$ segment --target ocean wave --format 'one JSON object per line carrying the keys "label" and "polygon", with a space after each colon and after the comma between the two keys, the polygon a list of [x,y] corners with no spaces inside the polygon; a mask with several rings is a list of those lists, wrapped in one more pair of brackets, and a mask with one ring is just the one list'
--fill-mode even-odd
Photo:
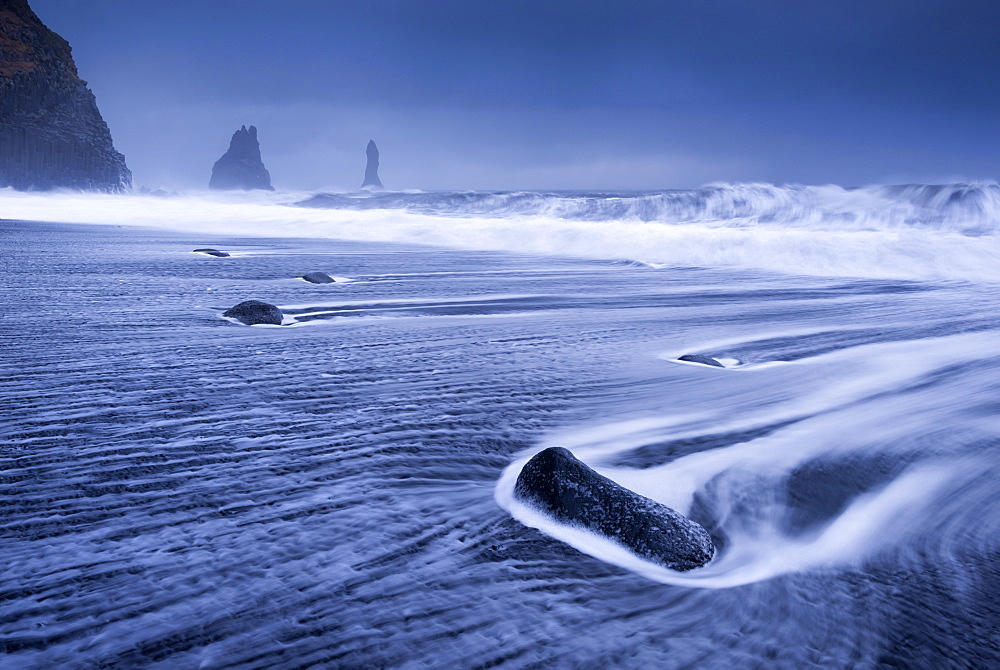
{"label": "ocean wave", "polygon": [[924,280],[931,279],[1000,282],[1000,184],[987,182],[970,184],[882,186],[847,188],[836,186],[778,186],[763,184],[710,185],[702,189],[648,193],[430,192],[359,194],[259,193],[193,193],[170,196],[61,193],[47,194],[0,191],[0,217],[24,220],[142,226],[197,232],[202,236],[307,237],[423,244],[457,248],[554,255],[611,261],[623,259],[654,268],[684,267],[733,268],[818,276]]}
{"label": "ocean wave", "polygon": [[296,204],[305,207],[348,210],[401,210],[418,214],[470,217],[542,217],[586,221],[634,221],[668,223],[697,223],[719,227],[769,225],[803,228],[875,230],[902,227],[920,227],[977,236],[996,232],[1000,226],[1000,184],[991,181],[967,184],[878,186],[847,188],[833,185],[817,186],[754,184],[713,184],[700,189],[636,193],[495,191],[340,194],[318,193]]}

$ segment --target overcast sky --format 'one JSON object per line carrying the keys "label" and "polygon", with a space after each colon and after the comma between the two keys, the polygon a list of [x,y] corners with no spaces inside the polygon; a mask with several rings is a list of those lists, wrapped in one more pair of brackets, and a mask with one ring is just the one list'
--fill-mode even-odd
{"label": "overcast sky", "polygon": [[361,185],[368,138],[380,145],[383,181],[389,189],[644,189],[692,187],[715,181],[858,184],[994,179],[1000,176],[1000,1],[922,0],[702,0],[637,2],[458,0],[29,0],[40,19],[70,42],[81,76],[87,80],[139,187],[207,187],[212,164],[226,150],[231,133],[242,124],[258,126],[264,162],[277,189],[354,189]]}

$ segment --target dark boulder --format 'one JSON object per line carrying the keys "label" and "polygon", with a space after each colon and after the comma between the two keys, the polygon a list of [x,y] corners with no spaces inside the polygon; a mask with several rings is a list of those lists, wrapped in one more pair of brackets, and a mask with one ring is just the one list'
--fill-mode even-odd
{"label": "dark boulder", "polygon": [[677,360],[696,363],[711,366],[723,368],[726,367],[716,360],[710,357],[698,354],[680,356]]}
{"label": "dark boulder", "polygon": [[362,190],[380,191],[384,189],[378,175],[379,161],[379,152],[376,145],[373,140],[370,140],[366,149],[367,161],[364,181],[362,186]]}
{"label": "dark boulder", "polygon": [[321,272],[313,272],[302,276],[301,278],[306,281],[315,284],[326,284],[336,282],[333,278],[326,274]]}
{"label": "dark boulder", "polygon": [[243,126],[233,134],[228,151],[214,164],[209,187],[216,190],[274,190],[271,184],[269,173],[262,162],[256,127],[252,125],[248,128]]}
{"label": "dark boulder", "polygon": [[192,251],[198,253],[202,253],[213,256],[218,257],[228,257],[231,255],[229,253],[220,251],[212,248],[200,248]]}
{"label": "dark boulder", "polygon": [[69,43],[46,26],[32,10],[26,0],[0,0],[0,187],[12,187],[19,190],[45,190],[57,188],[118,192],[130,190],[132,177],[122,154],[115,150],[110,132],[98,109],[95,96],[78,74]]}
{"label": "dark boulder", "polygon": [[566,523],[580,526],[614,540],[641,557],[674,570],[685,571],[703,566],[712,559],[715,549],[709,533],[701,526],[666,506],[638,494],[599,474],[576,458],[566,448],[552,447],[537,454],[525,465],[518,477],[515,487],[515,497]]}
{"label": "dark boulder", "polygon": [[226,311],[223,316],[236,319],[247,325],[264,324],[281,325],[283,318],[281,310],[276,306],[256,300],[249,300],[241,303]]}

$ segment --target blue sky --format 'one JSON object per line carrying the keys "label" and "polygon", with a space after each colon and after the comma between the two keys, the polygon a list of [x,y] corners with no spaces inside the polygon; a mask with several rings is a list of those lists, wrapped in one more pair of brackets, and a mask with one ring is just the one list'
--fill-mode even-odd
{"label": "blue sky", "polygon": [[537,188],[635,189],[692,187],[715,181],[864,184],[997,178],[1000,174],[1000,3],[927,0],[809,0],[644,2],[534,1],[170,0],[29,0],[44,22],[71,42],[81,75],[88,81],[139,186],[176,188],[207,186],[212,164],[225,150],[231,133],[242,124],[258,125],[264,161],[278,189],[357,188],[363,178],[365,145],[370,137],[380,145],[383,182],[392,189]]}

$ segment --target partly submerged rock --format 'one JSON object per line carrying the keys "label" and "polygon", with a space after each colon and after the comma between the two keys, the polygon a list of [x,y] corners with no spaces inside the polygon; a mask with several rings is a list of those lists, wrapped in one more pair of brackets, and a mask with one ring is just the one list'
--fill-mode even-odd
{"label": "partly submerged rock", "polygon": [[373,140],[370,140],[366,149],[367,161],[365,175],[362,189],[367,190],[380,191],[384,189],[378,175],[379,161],[379,152],[376,145]]}
{"label": "partly submerged rock", "polygon": [[247,325],[264,324],[281,325],[283,318],[281,310],[276,306],[256,300],[249,300],[238,304],[225,312],[223,316],[236,319]]}
{"label": "partly submerged rock", "polygon": [[122,154],[115,150],[109,130],[98,109],[95,96],[79,76],[68,42],[44,25],[25,0],[0,0],[0,188],[9,186],[19,190],[43,190],[63,188],[117,192],[130,190],[132,178]]}
{"label": "partly submerged rock", "polygon": [[209,255],[217,257],[228,257],[231,255],[229,253],[220,251],[216,249],[212,248],[200,248],[192,251],[198,253],[203,253]]}
{"label": "partly submerged rock", "polygon": [[710,357],[698,354],[687,354],[680,357],[676,360],[696,363],[722,368],[726,367],[722,363]]}
{"label": "partly submerged rock", "polygon": [[308,282],[316,284],[322,284],[335,283],[334,279],[325,273],[319,272],[313,272],[302,276],[302,279]]}
{"label": "partly submerged rock", "polygon": [[715,549],[709,533],[701,526],[666,506],[638,494],[599,474],[577,459],[566,448],[552,447],[537,454],[525,465],[518,477],[515,487],[515,497],[564,522],[580,526],[608,537],[645,559],[675,570],[684,571],[700,567],[712,559]]}
{"label": "partly submerged rock", "polygon": [[175,192],[171,192],[161,188],[151,189],[145,186],[143,186],[138,189],[139,194],[157,197],[175,197],[179,194]]}
{"label": "partly submerged rock", "polygon": [[233,134],[229,149],[214,165],[209,187],[216,190],[250,190],[254,189],[273,190],[270,180],[270,176],[262,161],[256,128],[252,124],[249,128],[243,126]]}

